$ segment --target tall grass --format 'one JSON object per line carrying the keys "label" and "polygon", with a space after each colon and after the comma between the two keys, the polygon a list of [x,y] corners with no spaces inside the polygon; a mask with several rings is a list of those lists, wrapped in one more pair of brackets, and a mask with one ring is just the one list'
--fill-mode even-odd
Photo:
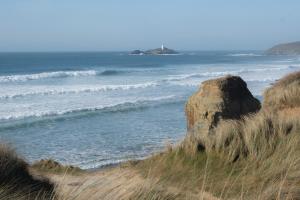
{"label": "tall grass", "polygon": [[[167,152],[155,156],[139,164],[139,169],[143,172],[145,177],[152,176],[159,178],[160,184],[173,185],[180,188],[184,188],[189,191],[199,193],[203,190],[212,194],[216,197],[224,199],[290,199],[295,199],[300,198],[300,127],[300,118],[281,117],[264,113],[245,118],[244,121],[225,121],[217,127],[214,134],[218,135],[213,141],[209,139],[209,144],[204,151],[189,151],[192,149],[186,149],[186,144],[175,147]],[[185,140],[185,142],[190,142],[189,146],[195,145],[198,140],[193,137],[189,137],[190,141]]]}
{"label": "tall grass", "polygon": [[275,83],[274,86],[268,89],[264,92],[264,98],[263,107],[269,111],[273,111],[278,109],[299,107],[300,105],[300,71],[298,72],[292,73],[286,76]]}
{"label": "tall grass", "polygon": [[16,199],[20,200],[43,199],[55,199],[54,190],[54,185],[50,183],[47,179],[40,177],[32,175],[29,171],[28,164],[15,153],[15,151],[8,146],[2,144],[0,147],[0,199],[7,200],[12,200]]}
{"label": "tall grass", "polygon": [[186,136],[183,142],[179,145],[171,148],[167,151],[142,162],[138,165],[138,169],[144,174],[144,177],[153,176],[159,179],[160,184],[173,185],[180,188],[184,188],[191,192],[202,194],[206,191],[221,199],[300,199],[300,95],[300,72],[288,76],[279,81],[265,92],[266,97],[262,110],[258,113],[247,116],[240,120],[226,120],[220,121],[218,125],[208,133],[202,133],[201,124],[193,128]]}

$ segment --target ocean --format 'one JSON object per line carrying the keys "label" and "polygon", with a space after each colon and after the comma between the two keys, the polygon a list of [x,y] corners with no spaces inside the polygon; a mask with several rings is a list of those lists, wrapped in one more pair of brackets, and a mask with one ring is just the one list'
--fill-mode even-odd
{"label": "ocean", "polygon": [[300,58],[284,56],[266,56],[260,51],[202,51],[198,52],[184,52],[179,55],[151,56],[130,55],[126,52],[94,52],[62,53],[0,53],[0,142],[11,144],[27,161],[32,162],[45,158],[52,158],[64,164],[70,164],[86,169],[98,168],[132,159],[142,159],[163,149],[167,143],[175,143],[181,140],[186,134],[186,123],[184,111],[185,103],[190,95],[197,91],[198,87],[203,81],[229,74],[241,76],[247,83],[252,94],[261,100],[264,89],[286,74],[300,69]]}

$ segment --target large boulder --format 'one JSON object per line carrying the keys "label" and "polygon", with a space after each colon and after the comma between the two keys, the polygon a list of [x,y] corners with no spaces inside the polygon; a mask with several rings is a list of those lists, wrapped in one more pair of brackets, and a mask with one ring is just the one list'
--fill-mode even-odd
{"label": "large boulder", "polygon": [[187,126],[189,130],[193,129],[196,124],[197,128],[201,127],[202,132],[208,133],[212,129],[217,126],[218,122],[223,119],[239,119],[243,116],[252,113],[257,112],[261,107],[259,100],[256,99],[247,88],[247,84],[238,76],[232,76],[228,75],[228,76],[207,81],[203,82],[199,90],[194,94],[190,97],[186,105]]}

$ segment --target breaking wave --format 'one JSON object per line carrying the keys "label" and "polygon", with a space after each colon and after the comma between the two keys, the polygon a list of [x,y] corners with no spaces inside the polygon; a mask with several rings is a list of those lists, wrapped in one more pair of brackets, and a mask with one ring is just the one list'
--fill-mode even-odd
{"label": "breaking wave", "polygon": [[103,106],[93,106],[89,107],[69,108],[58,110],[52,111],[54,110],[34,110],[18,112],[12,114],[8,113],[5,115],[0,116],[0,120],[4,120],[21,119],[34,117],[34,118],[54,116],[55,116],[80,113],[87,112],[103,111],[106,112],[115,112],[128,111],[137,109],[149,106],[166,102],[169,103],[182,101],[182,99],[177,97],[176,99],[174,95],[170,95],[168,96],[164,96],[148,98],[142,98],[135,100],[130,100],[114,104],[107,105]]}
{"label": "breaking wave", "polygon": [[137,84],[121,85],[95,85],[86,85],[88,86],[83,85],[63,86],[64,87],[56,86],[50,86],[44,87],[38,86],[31,88],[27,88],[22,91],[8,91],[8,93],[4,93],[0,94],[0,99],[16,98],[37,95],[58,95],[67,94],[88,93],[93,93],[109,91],[120,90],[145,89],[143,88],[145,88],[158,86],[159,84],[155,82],[148,82],[144,83]]}
{"label": "breaking wave", "polygon": [[173,75],[166,79],[164,80],[169,81],[177,81],[184,80],[192,78],[206,78],[223,76],[228,75],[240,75],[246,73],[256,72],[260,72],[277,71],[290,69],[299,68],[300,66],[296,65],[295,66],[291,66],[275,67],[258,68],[254,69],[243,69],[227,71],[206,72],[196,73],[187,74]]}
{"label": "breaking wave", "polygon": [[23,82],[33,80],[37,80],[51,78],[73,77],[88,76],[93,76],[97,75],[97,72],[94,70],[85,70],[83,71],[61,71],[49,72],[45,72],[33,74],[12,75],[4,76],[0,76],[0,82],[4,83],[5,82]]}
{"label": "breaking wave", "polygon": [[107,76],[116,75],[122,73],[121,71],[115,70],[106,70],[102,72],[101,71],[100,75]]}
{"label": "breaking wave", "polygon": [[237,53],[235,54],[228,54],[228,56],[239,57],[248,57],[257,56],[261,56],[263,55],[252,53]]}

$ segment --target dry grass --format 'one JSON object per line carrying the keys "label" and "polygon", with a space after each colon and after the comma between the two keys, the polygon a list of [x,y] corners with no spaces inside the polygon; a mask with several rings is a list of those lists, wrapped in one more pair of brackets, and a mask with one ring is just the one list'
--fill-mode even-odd
{"label": "dry grass", "polygon": [[288,76],[279,81],[272,87],[266,91],[267,98],[265,98],[264,106],[259,113],[245,117],[240,120],[233,120],[221,121],[218,125],[207,134],[201,134],[201,124],[188,133],[182,144],[142,162],[137,166],[145,177],[158,177],[160,184],[171,185],[178,187],[185,187],[187,191],[200,194],[204,191],[208,192],[221,199],[300,199],[300,113],[300,89],[299,85],[300,81],[300,72]]}
{"label": "dry grass", "polygon": [[[183,190],[183,188],[174,187],[170,185],[162,184],[158,178],[152,177],[142,177],[138,170],[134,169],[134,167],[127,164],[126,167],[121,166],[92,173],[87,173],[81,176],[68,175],[62,176],[56,175],[52,176],[52,180],[58,184],[58,191],[61,200],[83,200],[87,199],[92,200],[149,200],[166,200],[181,199],[198,200],[200,195]],[[203,192],[203,198],[207,200],[216,200],[210,194]]]}
{"label": "dry grass", "polygon": [[300,105],[300,72],[296,72],[288,75],[278,81],[274,85],[274,86],[266,90],[264,94],[264,98],[263,107],[269,111],[285,108],[290,108],[299,107]]}
{"label": "dry grass", "polygon": [[55,199],[54,190],[54,185],[50,183],[47,179],[31,175],[28,168],[28,164],[24,160],[17,156],[15,152],[7,145],[0,145],[0,199],[6,200],[13,199],[25,200],[38,199]]}
{"label": "dry grass", "polygon": [[78,167],[75,167],[71,165],[63,165],[58,162],[51,159],[43,159],[39,161],[32,164],[31,168],[41,173],[46,173],[65,174],[70,174],[79,175],[83,173],[84,173],[84,171]]}
{"label": "dry grass", "polygon": [[[180,146],[142,162],[138,165],[139,169],[143,172],[145,177],[159,177],[161,184],[170,185],[177,187],[185,187],[186,191],[197,193],[201,194],[204,191],[208,192],[221,199],[296,199],[300,198],[300,160],[300,117],[296,118],[290,117],[282,117],[275,115],[269,115],[265,113],[261,113],[256,115],[245,118],[244,121],[225,121],[217,127],[214,134],[219,135],[213,140],[207,140],[206,147],[205,151],[194,151],[198,148],[190,149],[186,149],[186,144]],[[198,138],[192,137],[190,132],[188,137],[190,141],[185,140],[185,142],[190,142],[188,146],[197,146]]]}

